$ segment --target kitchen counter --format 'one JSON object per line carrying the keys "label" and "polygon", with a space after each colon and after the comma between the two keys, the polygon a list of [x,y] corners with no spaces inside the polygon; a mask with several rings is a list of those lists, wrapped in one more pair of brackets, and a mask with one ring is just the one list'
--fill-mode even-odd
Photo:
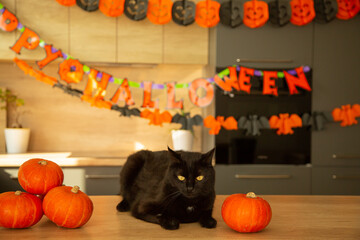
{"label": "kitchen counter", "polygon": [[263,231],[256,233],[239,233],[230,229],[221,219],[221,206],[226,196],[220,195],[216,198],[213,217],[217,219],[219,225],[214,229],[204,229],[197,223],[180,224],[180,229],[171,231],[162,229],[159,225],[149,223],[133,218],[128,212],[122,213],[116,211],[116,206],[121,199],[121,196],[90,196],[94,204],[94,214],[87,224],[78,229],[67,229],[58,227],[44,216],[39,223],[28,229],[17,230],[0,228],[0,239],[66,239],[70,238],[79,239],[272,239],[276,240],[283,239],[289,240],[294,239],[342,239],[360,239],[360,196],[298,196],[268,195],[260,196],[267,200],[271,206],[273,214],[271,222]]}

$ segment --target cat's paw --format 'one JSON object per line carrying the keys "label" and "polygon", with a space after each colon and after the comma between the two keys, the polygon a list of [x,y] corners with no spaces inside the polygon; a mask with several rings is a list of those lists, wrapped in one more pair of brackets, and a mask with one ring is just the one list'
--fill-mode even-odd
{"label": "cat's paw", "polygon": [[117,206],[117,208],[116,206],[117,210],[121,212],[125,212],[130,210],[130,206],[128,202],[126,200],[122,200]]}
{"label": "cat's paw", "polygon": [[163,227],[165,229],[170,230],[174,230],[178,229],[180,224],[179,220],[178,220],[174,218],[166,218],[162,217],[161,219],[160,217],[160,223],[161,227]]}
{"label": "cat's paw", "polygon": [[215,228],[217,224],[217,222],[214,218],[210,217],[211,218],[204,218],[199,220],[200,225],[205,228]]}

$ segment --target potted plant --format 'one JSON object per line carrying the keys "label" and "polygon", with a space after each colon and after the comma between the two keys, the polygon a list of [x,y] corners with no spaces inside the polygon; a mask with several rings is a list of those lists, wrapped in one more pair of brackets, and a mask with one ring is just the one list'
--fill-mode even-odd
{"label": "potted plant", "polygon": [[21,113],[18,109],[24,105],[24,100],[18,97],[8,89],[0,89],[0,101],[2,110],[10,110],[14,114],[12,119],[14,119],[12,123],[6,125],[10,127],[5,128],[5,137],[6,147],[7,153],[22,153],[27,151],[30,134],[30,128],[23,128],[20,122]]}
{"label": "potted plant", "polygon": [[178,150],[191,151],[192,149],[194,135],[193,132],[193,126],[196,125],[202,125],[203,123],[203,118],[199,115],[198,114],[193,116],[193,117],[190,116],[190,112],[184,112],[182,109],[181,113],[178,113],[174,115],[172,119],[172,123],[179,123],[181,124],[181,128],[176,130],[172,130],[171,132],[173,144],[173,148],[174,150]]}

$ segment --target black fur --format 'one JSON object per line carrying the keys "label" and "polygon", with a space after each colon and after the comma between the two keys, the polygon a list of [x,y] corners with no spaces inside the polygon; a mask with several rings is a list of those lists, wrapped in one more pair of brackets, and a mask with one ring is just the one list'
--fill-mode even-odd
{"label": "black fur", "polygon": [[[130,211],[133,216],[148,222],[159,224],[166,229],[178,229],[180,223],[194,222],[198,221],[202,227],[208,228],[212,228],[216,227],[217,222],[212,216],[213,205],[215,198],[214,184],[215,182],[215,173],[211,163],[214,151],[214,149],[205,154],[198,153],[194,152],[174,151],[168,148],[168,151],[161,151],[155,152],[144,150],[140,151],[129,156],[121,172],[120,176],[121,194],[124,198],[117,206],[117,211]],[[186,179],[181,181],[177,178],[180,175]],[[197,180],[197,176],[203,176],[203,180]]]}

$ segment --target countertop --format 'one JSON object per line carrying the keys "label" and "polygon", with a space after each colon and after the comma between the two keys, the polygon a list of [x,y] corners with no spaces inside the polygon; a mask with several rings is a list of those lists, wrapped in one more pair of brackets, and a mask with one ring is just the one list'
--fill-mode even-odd
{"label": "countertop", "polygon": [[30,159],[35,158],[41,158],[52,161],[56,163],[62,167],[74,167],[109,166],[122,166],[126,163],[127,156],[132,153],[110,154],[106,154],[102,155],[91,153],[79,153],[75,154],[70,152],[51,152],[53,153],[45,152],[39,152],[35,153],[9,154],[0,154],[0,167],[20,167],[22,163]]}
{"label": "countertop", "polygon": [[229,228],[223,221],[221,217],[221,206],[226,196],[218,195],[216,199],[213,217],[219,222],[215,229],[204,229],[197,223],[181,224],[179,229],[171,231],[162,229],[159,225],[145,222],[134,218],[128,212],[124,213],[117,212],[115,208],[121,198],[120,196],[90,196],[94,204],[94,212],[89,222],[79,229],[67,229],[58,227],[44,216],[39,223],[28,229],[8,229],[0,228],[0,239],[66,239],[70,238],[79,239],[183,239],[270,239],[278,240],[305,239],[342,239],[360,239],[360,196],[300,196],[268,195],[260,196],[269,202],[272,208],[273,215],[270,223],[263,231],[256,233],[239,233]]}

